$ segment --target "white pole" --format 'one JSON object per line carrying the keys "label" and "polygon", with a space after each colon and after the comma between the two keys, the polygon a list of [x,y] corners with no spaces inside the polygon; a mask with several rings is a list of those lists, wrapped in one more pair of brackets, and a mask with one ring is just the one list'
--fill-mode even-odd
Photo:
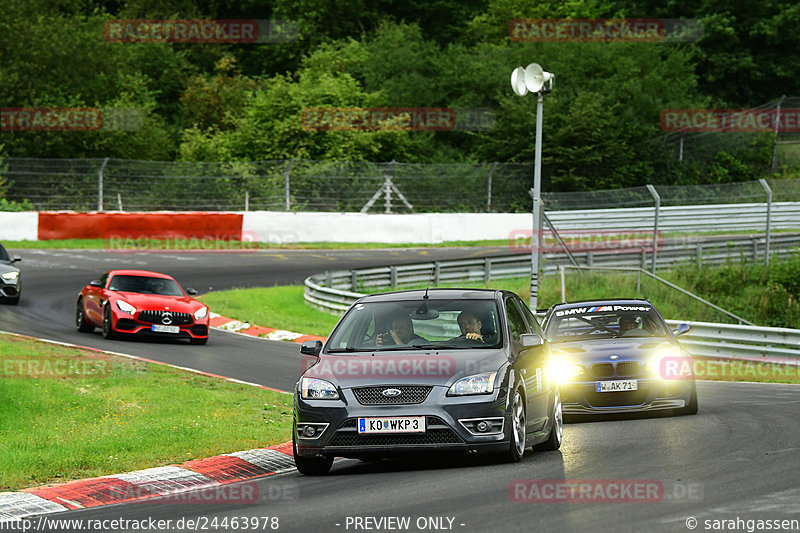
{"label": "white pole", "polygon": [[531,269],[529,306],[534,312],[538,307],[539,275],[541,256],[540,250],[541,244],[541,163],[542,140],[543,97],[541,91],[537,96],[536,130],[535,145],[534,186],[532,191],[533,203],[533,218],[531,247]]}

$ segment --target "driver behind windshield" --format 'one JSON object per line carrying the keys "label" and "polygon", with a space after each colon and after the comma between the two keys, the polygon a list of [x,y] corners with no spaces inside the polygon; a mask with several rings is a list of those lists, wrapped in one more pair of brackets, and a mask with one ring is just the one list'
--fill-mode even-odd
{"label": "driver behind windshield", "polygon": [[639,323],[643,320],[637,315],[625,314],[620,316],[618,320],[620,335],[624,337],[629,336],[640,336],[645,331],[638,329]]}
{"label": "driver behind windshield", "polygon": [[463,334],[455,339],[464,339],[484,341],[483,336],[481,333],[482,323],[473,312],[464,310],[458,316],[457,321],[462,333]]}
{"label": "driver behind windshield", "polygon": [[408,314],[401,314],[394,317],[391,323],[391,327],[388,333],[379,334],[376,339],[376,346],[407,344],[415,340],[427,341],[426,339],[416,334],[415,334],[412,320]]}

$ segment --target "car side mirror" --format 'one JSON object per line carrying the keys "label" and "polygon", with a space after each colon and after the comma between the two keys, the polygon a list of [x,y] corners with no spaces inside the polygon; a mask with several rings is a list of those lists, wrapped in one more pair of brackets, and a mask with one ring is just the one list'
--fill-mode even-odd
{"label": "car side mirror", "polygon": [[302,343],[300,349],[301,354],[306,355],[318,356],[320,353],[323,345],[320,340],[310,340]]}
{"label": "car side mirror", "polygon": [[17,262],[23,261],[21,260],[23,259],[19,256],[15,255],[16,256],[13,256],[11,261],[12,263]]}
{"label": "car side mirror", "polygon": [[198,291],[192,288],[187,288],[186,291],[186,293],[192,296],[197,295]]}
{"label": "car side mirror", "polygon": [[673,331],[673,332],[676,336],[678,335],[682,335],[690,332],[692,329],[691,325],[684,323],[680,323]]}
{"label": "car side mirror", "polygon": [[534,334],[521,334],[520,339],[521,345],[525,348],[530,348],[543,345],[544,343],[544,339],[538,335]]}
{"label": "car side mirror", "polygon": [[93,287],[101,288],[102,286],[100,280],[93,280],[89,282],[89,284],[92,288]]}

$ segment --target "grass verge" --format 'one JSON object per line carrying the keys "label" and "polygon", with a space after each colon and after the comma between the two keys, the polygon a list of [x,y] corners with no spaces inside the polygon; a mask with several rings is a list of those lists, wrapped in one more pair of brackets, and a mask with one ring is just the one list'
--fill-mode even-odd
{"label": "grass verge", "polygon": [[307,305],[303,300],[304,286],[277,286],[269,288],[236,289],[211,292],[199,297],[213,312],[251,324],[284,329],[306,334],[327,336],[337,322],[338,317]]}
{"label": "grass verge", "polygon": [[167,465],[229,452],[263,447],[287,441],[291,436],[291,395],[198,375],[164,366],[0,334],[0,398],[0,491],[15,490],[38,485]]}

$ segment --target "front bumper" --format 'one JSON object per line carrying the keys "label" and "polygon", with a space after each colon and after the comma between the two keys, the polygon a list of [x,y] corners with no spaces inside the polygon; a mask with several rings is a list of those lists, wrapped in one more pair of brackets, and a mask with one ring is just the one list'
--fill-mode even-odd
{"label": "front bumper", "polygon": [[[507,433],[510,423],[510,416],[507,412],[507,390],[499,389],[492,394],[461,397],[446,397],[447,387],[434,385],[424,401],[418,404],[382,405],[361,405],[351,388],[342,389],[340,400],[305,400],[296,391],[294,405],[297,453],[302,456],[330,456],[351,457],[400,455],[409,453],[447,451],[467,452],[472,451],[491,453],[500,452],[508,448],[509,439]],[[396,416],[424,416],[426,420],[425,433],[359,434],[357,428],[358,417],[392,417]],[[473,419],[493,419],[495,423],[490,431],[483,434],[475,434],[468,429]],[[324,430],[313,438],[306,437],[296,429],[310,423],[327,424]]]}
{"label": "front bumper", "polygon": [[19,296],[21,288],[21,277],[18,277],[17,279],[11,282],[6,281],[0,277],[0,298],[16,298]]}
{"label": "front bumper", "polygon": [[[562,408],[563,414],[577,415],[582,414],[615,414],[635,412],[643,412],[683,408],[689,403],[694,383],[690,380],[677,380],[643,379],[639,378],[638,383],[638,390],[627,392],[596,392],[597,381],[576,382],[561,386],[562,394]],[[602,381],[615,381],[611,379]]]}
{"label": "front bumper", "polygon": [[126,334],[148,336],[162,338],[180,338],[184,339],[191,338],[207,338],[209,330],[208,324],[203,321],[189,324],[183,324],[176,326],[180,329],[177,333],[157,332],[152,329],[153,324],[128,317],[117,318],[114,328],[118,332]]}

